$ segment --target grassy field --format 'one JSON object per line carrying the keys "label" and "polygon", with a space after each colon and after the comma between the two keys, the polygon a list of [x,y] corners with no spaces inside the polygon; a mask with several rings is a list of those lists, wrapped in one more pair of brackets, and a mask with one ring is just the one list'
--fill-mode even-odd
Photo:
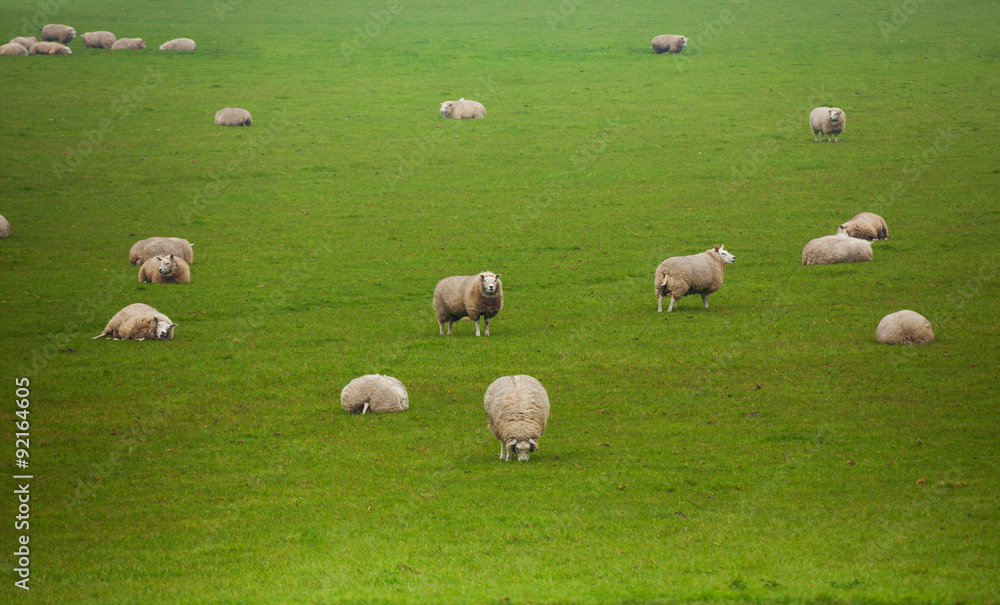
{"label": "grassy field", "polygon": [[[1000,599],[1000,318],[997,102],[1000,98],[1000,11],[995,0],[809,3],[754,0],[671,2],[373,0],[345,7],[335,2],[0,0],[2,42],[52,22],[146,39],[147,51],[93,51],[75,39],[72,56],[0,57],[0,211],[12,228],[0,245],[0,368],[3,380],[0,534],[4,603],[638,603],[671,602],[854,603],[997,603]],[[495,377],[531,373],[546,386],[553,406],[547,433],[527,464],[499,462],[481,398]],[[485,338],[463,321],[451,337],[439,337],[430,297],[439,278],[483,271],[502,272],[506,304]],[[705,311],[697,297],[684,298],[671,314],[656,312],[652,272],[665,257],[699,252],[722,243],[738,258]],[[875,243],[872,263],[804,267],[801,247],[862,210],[885,216],[892,239]],[[190,285],[139,284],[126,256],[134,241],[156,235],[183,236],[196,245]],[[352,377],[375,372],[397,376],[409,389],[411,408],[404,414],[353,416],[342,412],[338,393]],[[149,303],[179,323],[174,341],[91,341],[115,312],[133,301]],[[885,314],[906,308],[930,318],[937,341],[920,349],[877,345],[874,327]],[[819,104],[844,108],[848,126],[837,144],[815,144],[806,117]],[[438,104],[461,96],[485,103],[484,120],[443,120]],[[687,34],[690,46],[680,55],[653,55],[648,40],[660,33]],[[255,120],[248,129],[213,126],[216,109],[246,107]],[[30,592],[14,587],[20,537],[30,537]],[[15,426],[30,420],[29,469],[15,468]],[[30,528],[16,529],[18,487],[30,472]],[[199,42],[194,53],[159,53],[158,45],[179,36]],[[29,380],[30,413],[16,417],[17,380]]]}

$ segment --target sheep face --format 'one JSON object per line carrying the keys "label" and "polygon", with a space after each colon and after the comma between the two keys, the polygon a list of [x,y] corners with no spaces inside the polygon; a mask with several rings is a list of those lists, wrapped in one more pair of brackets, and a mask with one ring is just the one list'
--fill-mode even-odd
{"label": "sheep face", "polygon": [[157,318],[156,337],[157,339],[166,340],[173,340],[173,330],[178,324],[168,322],[160,318]]}
{"label": "sheep face", "polygon": [[156,257],[160,262],[158,270],[160,274],[165,275],[169,275],[172,271],[174,260],[174,255],[172,254],[168,257]]}
{"label": "sheep face", "polygon": [[724,245],[722,246],[716,246],[715,249],[719,253],[723,260],[724,264],[732,264],[736,262],[736,257],[724,249]]}
{"label": "sheep face", "polygon": [[835,124],[840,121],[841,115],[841,111],[837,110],[831,110],[830,115],[830,122]]}
{"label": "sheep face", "polygon": [[537,451],[537,439],[531,438],[526,441],[519,441],[515,438],[510,438],[507,443],[508,453],[511,449],[515,451],[519,462],[525,462],[529,460],[529,454]]}
{"label": "sheep face", "polygon": [[442,103],[441,107],[440,112],[443,117],[449,117],[453,103],[452,101],[447,101]]}
{"label": "sheep face", "polygon": [[685,48],[687,44],[687,39],[686,37],[682,37],[682,41],[680,46],[681,48]]}
{"label": "sheep face", "polygon": [[482,273],[484,274],[480,274],[482,289],[484,293],[492,295],[497,292],[500,274],[495,274],[497,275]]}
{"label": "sheep face", "polygon": [[838,230],[837,235],[840,235],[849,236],[846,225],[841,224],[838,228]]}

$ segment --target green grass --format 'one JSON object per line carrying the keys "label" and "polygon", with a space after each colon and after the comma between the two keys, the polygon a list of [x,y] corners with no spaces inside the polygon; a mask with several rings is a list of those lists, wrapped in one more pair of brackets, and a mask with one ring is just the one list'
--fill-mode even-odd
{"label": "green grass", "polygon": [[[0,244],[0,361],[7,400],[0,417],[5,448],[0,548],[13,553],[19,535],[31,536],[31,593],[14,588],[13,557],[6,556],[3,593],[15,602],[530,603],[770,602],[775,603],[996,603],[1000,592],[998,253],[997,105],[1000,13],[991,1],[805,4],[788,0],[600,3],[587,1],[371,4],[73,0],[44,20],[146,39],[147,51],[97,52],[74,40],[72,56],[0,60],[0,210],[13,232]],[[535,375],[553,402],[548,431],[528,464],[501,463],[481,405],[489,382],[513,372]],[[688,297],[671,314],[657,314],[651,274],[662,258],[704,250],[722,243],[738,257],[707,311]],[[429,300],[437,279],[483,270],[503,273],[506,307],[483,339],[464,321],[440,338]],[[872,263],[821,267],[801,266],[801,247],[861,210],[885,216],[893,239],[876,243]],[[139,284],[126,256],[132,242],[153,235],[176,235],[196,243],[190,285]],[[372,371],[397,376],[409,388],[411,408],[406,414],[358,417],[342,413],[338,392],[350,379]],[[31,379],[31,528],[15,531],[14,395],[19,377]],[[180,324],[172,342],[91,341],[115,312],[130,302],[150,303]],[[921,349],[879,346],[873,336],[880,317],[906,307],[930,318],[938,341]],[[814,144],[806,117],[817,104],[843,107],[848,125],[838,144]],[[486,104],[485,120],[443,121],[438,104],[463,96]],[[0,0],[5,42],[41,5]],[[685,33],[691,41],[682,55],[653,55],[648,41],[658,33]],[[228,105],[248,108],[255,124],[243,129],[214,127],[213,112]],[[159,53],[159,43],[183,35],[199,42],[194,53]]]}

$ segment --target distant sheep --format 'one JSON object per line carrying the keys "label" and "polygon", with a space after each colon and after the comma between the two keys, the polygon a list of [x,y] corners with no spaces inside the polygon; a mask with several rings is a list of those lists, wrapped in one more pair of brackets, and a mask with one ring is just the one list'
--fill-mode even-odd
{"label": "distant sheep", "polygon": [[95,339],[110,336],[115,340],[129,339],[138,340],[172,340],[177,324],[171,322],[169,318],[152,307],[142,303],[135,303],[125,307],[115,315],[110,320],[102,333],[92,338]]}
{"label": "distant sheep", "polygon": [[845,223],[840,225],[838,229],[838,234],[860,239],[873,240],[883,240],[888,239],[888,231],[887,226],[884,220],[881,216],[867,212],[863,212],[854,216]]}
{"label": "distant sheep", "polygon": [[379,413],[400,412],[408,409],[408,394],[404,385],[397,378],[376,374],[370,374],[356,378],[346,385],[341,393],[342,408],[349,413],[358,413],[363,414],[368,412]]}
{"label": "distant sheep", "polygon": [[680,35],[669,35],[665,34],[656,36],[652,40],[652,46],[653,50],[656,54],[660,54],[664,52],[673,53],[679,53],[687,46],[687,37]]}
{"label": "distant sheep", "polygon": [[837,142],[837,136],[844,131],[846,121],[846,117],[841,109],[837,108],[823,107],[816,107],[810,114],[809,119],[812,130],[814,134],[814,141],[818,142],[823,139],[817,137],[827,136],[829,141]]}
{"label": "distant sheep", "polygon": [[87,48],[96,48],[111,49],[117,40],[116,36],[112,33],[107,31],[98,31],[96,32],[88,32],[83,34],[82,38]]}
{"label": "distant sheep", "polygon": [[873,257],[872,247],[869,241],[850,237],[843,235],[832,235],[816,238],[807,243],[802,252],[802,265],[816,265],[846,263],[863,262],[871,261]]}
{"label": "distant sheep", "polygon": [[484,406],[489,422],[489,428],[501,444],[500,459],[509,462],[511,451],[515,452],[519,461],[529,461],[529,454],[538,450],[538,441],[545,431],[550,409],[550,404],[545,390],[536,378],[526,375],[498,377],[488,388],[484,396]]}
{"label": "distant sheep", "polygon": [[934,341],[934,336],[931,324],[923,315],[910,310],[902,310],[885,316],[879,323],[876,330],[876,338],[879,343],[886,344],[908,344],[923,345]]}
{"label": "distant sheep", "polygon": [[215,116],[215,124],[225,126],[247,126],[251,125],[252,119],[251,115],[247,110],[240,108],[225,108],[218,111]]}
{"label": "distant sheep", "polygon": [[446,118],[469,119],[483,118],[485,115],[485,107],[480,103],[462,98],[457,101],[446,101],[442,103],[440,110],[441,115]]}
{"label": "distant sheep", "polygon": [[19,44],[23,46],[28,50],[30,50],[31,46],[38,41],[35,37],[15,37],[9,42]]}
{"label": "distant sheep", "polygon": [[112,50],[119,50],[123,49],[132,50],[141,50],[146,48],[144,40],[140,38],[120,38],[115,41],[110,48]]}
{"label": "distant sheep", "polygon": [[193,263],[193,246],[185,239],[173,237],[152,237],[136,242],[130,250],[129,261],[131,265],[141,265],[152,257],[173,254],[179,256],[189,264]]}
{"label": "distant sheep", "polygon": [[159,47],[160,50],[179,51],[192,51],[196,49],[196,44],[192,39],[186,38],[179,38],[168,41]]}
{"label": "distant sheep", "polygon": [[72,51],[69,47],[57,42],[41,41],[33,44],[29,52],[30,55],[36,55],[40,54],[47,55],[68,55],[72,54]]}
{"label": "distant sheep", "polygon": [[452,334],[453,323],[467,316],[476,326],[476,336],[480,336],[479,317],[484,318],[485,335],[489,337],[489,320],[501,311],[503,303],[502,284],[500,280],[501,275],[490,272],[484,272],[477,275],[448,277],[438,281],[433,294],[433,306],[439,325],[439,334],[444,334],[444,323],[448,324],[448,335]]}
{"label": "distant sheep", "polygon": [[10,232],[10,226],[8,221],[0,214],[0,239],[7,238]]}
{"label": "distant sheep", "polygon": [[60,24],[48,24],[43,27],[41,35],[43,41],[53,41],[66,44],[76,38],[76,32],[74,28]]}
{"label": "distant sheep", "polygon": [[20,44],[12,42],[1,46],[0,47],[0,56],[28,56],[30,51]]}
{"label": "distant sheep", "polygon": [[708,296],[719,290],[723,282],[725,265],[734,263],[736,258],[722,247],[718,245],[700,254],[672,257],[665,260],[655,270],[654,292],[658,299],[658,312],[662,312],[662,299],[669,294],[670,300],[667,312],[671,312],[675,302],[686,295],[700,294],[704,308],[708,308]]}
{"label": "distant sheep", "polygon": [[188,264],[181,257],[171,254],[164,256],[156,256],[145,261],[139,271],[137,280],[141,283],[190,283],[190,270]]}

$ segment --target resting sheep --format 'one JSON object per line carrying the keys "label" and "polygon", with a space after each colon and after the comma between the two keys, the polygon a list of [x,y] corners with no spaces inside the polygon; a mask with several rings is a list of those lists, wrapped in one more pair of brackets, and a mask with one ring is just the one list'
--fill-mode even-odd
{"label": "resting sheep", "polygon": [[878,215],[867,212],[863,212],[854,216],[845,223],[840,225],[838,229],[838,234],[860,239],[873,240],[883,240],[888,239],[888,233],[887,226],[883,218]]}
{"label": "resting sheep", "polygon": [[660,54],[664,52],[673,53],[679,53],[687,46],[687,38],[681,35],[669,35],[665,34],[656,36],[652,40],[652,46],[653,50],[656,54]]}
{"label": "resting sheep", "polygon": [[814,134],[814,141],[818,142],[822,140],[816,137],[826,135],[829,141],[837,142],[837,136],[843,132],[846,122],[846,117],[841,109],[837,108],[823,107],[816,107],[810,114],[809,118],[811,127]]}
{"label": "resting sheep", "polygon": [[180,257],[171,254],[167,256],[156,256],[145,261],[139,271],[137,280],[141,283],[190,283],[190,272],[188,264]]}
{"label": "resting sheep", "polygon": [[6,238],[9,236],[10,228],[9,222],[0,214],[0,239]]}
{"label": "resting sheep", "polygon": [[120,38],[115,41],[110,48],[112,50],[128,49],[129,50],[139,50],[147,48],[143,39],[139,38]]}
{"label": "resting sheep", "polygon": [[179,38],[168,41],[159,47],[159,50],[179,51],[192,50],[196,50],[196,44],[192,39],[186,38]]}
{"label": "resting sheep", "polygon": [[247,110],[240,108],[225,108],[218,111],[215,116],[215,124],[225,126],[247,126],[251,125],[252,119],[251,115]]}
{"label": "resting sheep", "polygon": [[483,118],[485,115],[485,107],[480,103],[462,98],[457,101],[446,101],[442,103],[440,110],[441,115],[446,118],[469,119]]}
{"label": "resting sheep", "polygon": [[30,55],[36,55],[40,54],[51,55],[68,55],[72,54],[72,50],[68,47],[57,42],[41,41],[33,44],[29,52]]}
{"label": "resting sheep", "polygon": [[130,248],[129,261],[131,265],[141,265],[152,257],[173,254],[182,258],[189,264],[193,264],[193,246],[185,239],[173,237],[151,237],[137,242]]}
{"label": "resting sheep", "polygon": [[30,51],[20,44],[12,42],[0,46],[0,56],[28,56]]}
{"label": "resting sheep", "polygon": [[53,41],[66,44],[76,38],[76,32],[74,28],[60,24],[48,24],[43,27],[41,35],[43,41]]}
{"label": "resting sheep", "polygon": [[112,33],[107,31],[99,31],[95,32],[88,32],[83,34],[82,38],[86,47],[89,48],[94,48],[111,49],[117,40],[116,36]]}
{"label": "resting sheep", "polygon": [[923,345],[934,341],[934,336],[931,324],[923,315],[910,310],[902,310],[885,316],[879,323],[876,330],[876,338],[879,343],[886,344],[910,344]]}
{"label": "resting sheep", "polygon": [[31,46],[38,41],[35,37],[15,37],[9,42],[19,44],[25,47],[25,49],[30,50]]}
{"label": "resting sheep", "polygon": [[869,241],[850,237],[843,235],[830,235],[814,239],[807,243],[802,252],[802,265],[817,265],[862,262],[871,261],[873,257],[872,247]]}
{"label": "resting sheep", "polygon": [[369,411],[376,413],[400,412],[408,409],[408,394],[404,385],[397,378],[376,374],[369,374],[357,378],[348,383],[341,392],[341,399],[342,407],[349,413],[358,413],[363,414]]}
{"label": "resting sheep", "polygon": [[708,296],[719,290],[723,282],[725,265],[734,263],[736,258],[719,245],[702,253],[685,256],[672,257],[665,260],[658,266],[655,273],[654,292],[658,298],[658,312],[662,312],[662,301],[665,295],[671,295],[667,313],[671,312],[675,302],[686,295],[700,294],[703,301],[704,308],[708,308]]}
{"label": "resting sheep", "polygon": [[483,317],[486,337],[490,335],[489,328],[490,319],[501,311],[503,303],[502,284],[500,280],[501,275],[490,272],[483,272],[477,275],[448,277],[438,281],[433,294],[433,306],[439,325],[439,334],[444,334],[444,323],[448,324],[448,335],[452,334],[453,323],[467,316],[476,326],[476,336],[480,336],[479,318]]}
{"label": "resting sheep", "polygon": [[515,452],[519,461],[529,461],[529,454],[537,450],[539,440],[545,432],[550,406],[546,391],[536,378],[526,375],[498,377],[488,388],[484,396],[484,406],[489,422],[489,428],[497,439],[501,442],[500,459],[509,462],[511,451]]}
{"label": "resting sheep", "polygon": [[157,340],[173,340],[175,324],[169,318],[152,307],[142,303],[135,303],[125,307],[115,315],[110,320],[102,333],[92,338],[95,339],[110,336],[115,340],[129,339],[140,340],[150,339]]}

